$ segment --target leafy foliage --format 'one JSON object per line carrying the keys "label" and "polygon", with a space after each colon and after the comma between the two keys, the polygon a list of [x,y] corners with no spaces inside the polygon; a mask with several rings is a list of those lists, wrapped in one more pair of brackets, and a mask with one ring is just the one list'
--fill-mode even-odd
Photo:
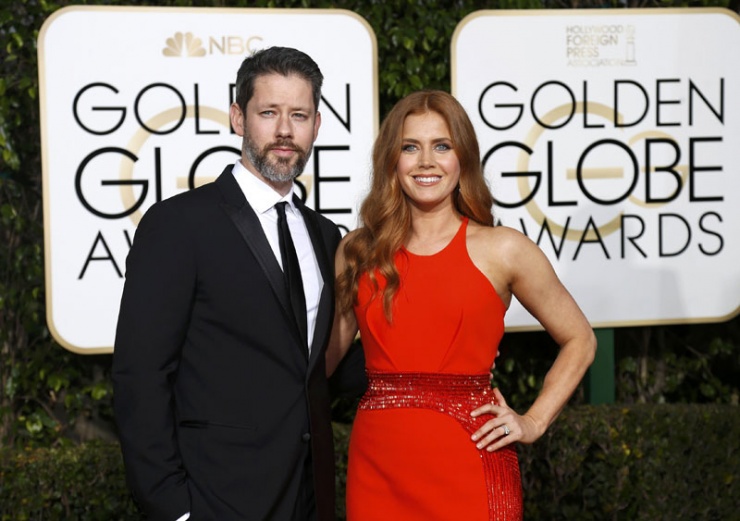
{"label": "leafy foliage", "polygon": [[0,521],[53,520],[104,521],[134,519],[140,518],[126,488],[120,447],[114,443],[93,442],[88,444],[48,449],[42,448],[0,452],[0,502],[3,506]]}
{"label": "leafy foliage", "polygon": [[[592,521],[624,519],[639,521],[696,519],[701,520],[736,520],[740,502],[740,445],[726,441],[740,439],[740,418],[736,407],[727,405],[637,405],[633,406],[580,406],[569,408],[537,444],[519,447],[525,499],[525,519]],[[93,442],[77,446],[18,450],[0,449],[0,521],[44,520],[123,521],[139,519],[126,487],[118,443]],[[337,513],[340,520],[345,519],[344,497],[346,484],[347,450],[351,425],[334,424],[337,468]]]}
{"label": "leafy foliage", "polygon": [[627,328],[619,331],[617,339],[620,356],[617,369],[618,393],[617,399],[624,403],[727,403],[738,405],[740,397],[740,385],[736,376],[740,373],[740,322],[737,318],[726,323],[703,325],[643,328]]}
{"label": "leafy foliage", "polygon": [[583,406],[567,409],[541,440],[534,445],[519,447],[525,495],[525,519],[601,521],[607,519],[651,520],[660,519],[674,520],[685,519],[719,520],[736,518],[740,502],[740,470],[736,464],[740,445],[726,441],[737,438],[740,421],[736,406],[718,405],[638,405],[634,406]]}

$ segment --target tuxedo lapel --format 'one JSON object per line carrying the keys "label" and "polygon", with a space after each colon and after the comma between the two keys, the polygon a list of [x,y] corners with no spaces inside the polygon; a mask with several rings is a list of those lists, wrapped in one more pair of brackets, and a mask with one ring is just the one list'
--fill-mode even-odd
{"label": "tuxedo lapel", "polygon": [[301,200],[294,195],[293,200],[295,205],[302,213],[312,244],[323,281],[323,286],[320,297],[315,329],[313,339],[308,371],[310,373],[314,366],[319,352],[329,331],[328,326],[332,323],[334,274],[332,268],[332,264],[327,254],[325,241],[315,213],[309,211]]}
{"label": "tuxedo lapel", "polygon": [[217,178],[216,182],[226,202],[221,205],[240,233],[256,259],[269,282],[275,297],[279,301],[285,316],[286,322],[290,325],[301,345],[304,344],[294,320],[283,273],[267,240],[258,217],[247,201],[231,172],[231,165]]}

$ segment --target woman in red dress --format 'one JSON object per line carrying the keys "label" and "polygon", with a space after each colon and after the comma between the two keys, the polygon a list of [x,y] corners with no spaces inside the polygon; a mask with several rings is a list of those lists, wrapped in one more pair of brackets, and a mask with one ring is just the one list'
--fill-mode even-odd
{"label": "woman in red dress", "polygon": [[[359,406],[350,441],[347,493],[348,521],[392,520],[407,521],[509,521],[522,519],[522,492],[515,443],[534,443],[557,417],[593,360],[596,342],[590,325],[538,247],[518,231],[493,224],[492,197],[484,179],[475,132],[462,106],[450,95],[440,91],[422,91],[401,99],[383,122],[373,152],[372,187],[360,210],[362,226],[345,237],[337,253],[337,308],[334,332],[326,358],[330,375],[359,329],[366,360],[369,387]],[[514,296],[537,318],[561,348],[545,379],[541,394],[522,416],[508,406],[499,389],[490,389],[489,374],[504,330],[504,315]]]}

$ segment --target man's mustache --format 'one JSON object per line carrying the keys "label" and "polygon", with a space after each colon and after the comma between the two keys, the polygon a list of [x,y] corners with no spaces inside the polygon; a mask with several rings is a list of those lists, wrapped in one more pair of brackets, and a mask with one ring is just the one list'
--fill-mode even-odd
{"label": "man's mustache", "polygon": [[265,147],[265,151],[270,150],[277,148],[287,149],[303,153],[305,154],[305,150],[300,147],[290,140],[280,140],[282,141],[277,141],[269,144]]}

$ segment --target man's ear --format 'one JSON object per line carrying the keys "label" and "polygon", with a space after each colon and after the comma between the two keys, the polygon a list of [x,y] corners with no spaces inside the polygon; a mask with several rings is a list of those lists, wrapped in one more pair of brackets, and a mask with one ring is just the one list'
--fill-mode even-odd
{"label": "man's ear", "polygon": [[244,114],[240,108],[237,103],[233,103],[230,107],[229,116],[231,126],[236,134],[239,136],[244,136]]}
{"label": "man's ear", "polygon": [[313,138],[314,142],[317,139],[320,125],[321,123],[321,113],[317,110],[316,114],[314,126],[314,134]]}

